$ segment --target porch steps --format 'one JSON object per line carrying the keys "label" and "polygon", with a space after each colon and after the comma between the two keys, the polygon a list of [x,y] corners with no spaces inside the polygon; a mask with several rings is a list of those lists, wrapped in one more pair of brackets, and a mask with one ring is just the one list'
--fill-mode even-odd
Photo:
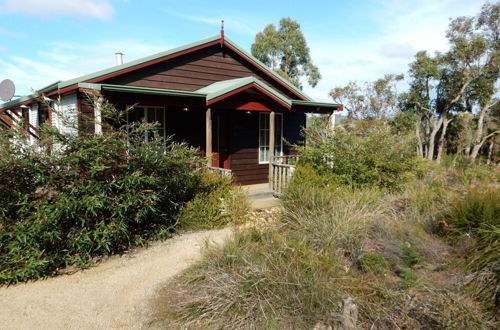
{"label": "porch steps", "polygon": [[274,191],[269,188],[269,184],[265,183],[263,184],[259,184],[242,186],[243,190],[247,192],[249,202],[250,202],[252,209],[256,210],[257,209],[264,209],[273,207],[281,205],[279,199],[274,196]]}

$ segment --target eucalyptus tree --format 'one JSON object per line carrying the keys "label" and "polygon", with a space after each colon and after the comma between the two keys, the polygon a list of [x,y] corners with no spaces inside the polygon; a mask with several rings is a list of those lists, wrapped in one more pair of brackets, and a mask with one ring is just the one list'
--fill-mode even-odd
{"label": "eucalyptus tree", "polygon": [[373,82],[366,82],[363,87],[359,86],[357,82],[351,80],[347,85],[340,87],[335,87],[330,91],[329,96],[336,102],[342,104],[348,113],[348,118],[359,119],[365,119],[369,118],[376,119],[381,119],[390,118],[397,114],[399,110],[399,95],[397,89],[397,83],[405,77],[401,74],[387,74],[383,77]]}
{"label": "eucalyptus tree", "polygon": [[470,146],[465,148],[465,153],[472,158],[476,158],[479,151],[486,140],[500,132],[496,131],[485,134],[484,124],[494,107],[498,105],[498,91],[497,87],[500,67],[499,42],[499,4],[486,3],[482,8],[481,13],[475,17],[459,17],[451,21],[446,35],[451,47],[446,53],[437,53],[433,56],[424,51],[418,52],[410,66],[409,74],[410,78],[410,89],[405,95],[406,107],[414,110],[419,114],[420,124],[418,128],[422,128],[423,134],[421,151],[427,159],[440,159],[444,153],[448,126],[457,113],[465,111],[477,114],[474,138],[470,142]]}
{"label": "eucalyptus tree", "polygon": [[256,35],[255,40],[251,47],[252,54],[279,74],[293,83],[297,87],[302,88],[301,79],[305,78],[310,86],[315,87],[321,78],[318,68],[312,62],[310,55],[310,50],[303,34],[300,28],[300,24],[290,18],[281,18],[278,29],[272,24],[267,25],[264,30]]}

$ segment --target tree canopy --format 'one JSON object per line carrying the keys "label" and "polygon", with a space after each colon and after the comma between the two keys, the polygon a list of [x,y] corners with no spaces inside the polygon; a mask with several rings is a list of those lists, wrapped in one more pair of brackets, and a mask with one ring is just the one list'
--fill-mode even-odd
{"label": "tree canopy", "polygon": [[300,28],[300,24],[290,18],[281,18],[278,29],[272,24],[267,25],[262,32],[257,34],[251,48],[252,55],[267,65],[279,74],[293,83],[297,87],[302,88],[301,78],[305,78],[310,86],[316,86],[321,77],[318,69],[312,62],[310,55],[310,51],[303,34]]}
{"label": "tree canopy", "polygon": [[[449,148],[472,159],[476,158],[481,150],[490,154],[494,151],[495,140],[500,134],[500,100],[499,96],[500,60],[500,3],[493,3],[486,2],[476,17],[463,16],[451,20],[446,34],[449,44],[448,50],[431,54],[424,50],[417,52],[413,62],[409,64],[408,81],[409,88],[406,92],[398,95],[395,84],[402,79],[403,75],[386,75],[381,79],[361,86],[353,80],[345,86],[332,89],[329,95],[335,101],[343,104],[350,118],[358,119],[371,118],[393,118],[400,111],[409,112],[416,121],[413,125],[418,143],[417,150],[418,154],[429,159],[440,159]],[[452,132],[447,131],[451,123]]]}
{"label": "tree canopy", "polygon": [[363,88],[354,81],[350,81],[346,86],[332,89],[329,95],[335,102],[343,104],[344,108],[348,113],[348,118],[364,119],[368,118],[377,119],[382,119],[394,116],[398,110],[398,94],[396,86],[398,82],[405,78],[402,74],[387,74],[383,77],[373,82],[366,82]]}

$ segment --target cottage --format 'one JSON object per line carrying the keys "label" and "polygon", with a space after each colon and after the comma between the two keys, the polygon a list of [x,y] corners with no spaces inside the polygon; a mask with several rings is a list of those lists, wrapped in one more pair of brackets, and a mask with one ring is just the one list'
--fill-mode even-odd
{"label": "cottage", "polygon": [[[29,95],[0,105],[0,113],[4,115],[4,123],[9,124],[7,116],[27,120],[32,141],[36,140],[36,128],[46,121],[61,130],[76,135],[79,130],[89,130],[97,134],[101,131],[100,110],[88,106],[85,94],[89,92],[98,93],[120,108],[134,104],[138,104],[128,115],[129,121],[142,120],[159,123],[160,136],[173,136],[175,140],[186,142],[200,149],[203,154],[210,156],[209,167],[233,174],[235,183],[244,185],[268,182],[272,158],[290,154],[288,143],[296,143],[300,138],[300,131],[306,122],[306,113],[317,113],[330,114],[342,107],[336,104],[314,102],[305,94],[226,37],[223,32],[219,35],[154,55],[129,62],[67,81],[60,81],[37,91],[37,95]],[[55,112],[38,102],[40,94],[47,98],[60,101],[54,103]],[[91,126],[84,118],[93,118]]]}

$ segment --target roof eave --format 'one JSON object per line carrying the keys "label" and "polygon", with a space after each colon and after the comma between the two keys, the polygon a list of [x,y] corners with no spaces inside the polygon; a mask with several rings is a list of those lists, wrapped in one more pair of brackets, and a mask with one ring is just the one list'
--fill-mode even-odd
{"label": "roof eave", "polygon": [[165,95],[181,97],[185,97],[206,98],[206,94],[194,92],[168,89],[154,88],[121,85],[105,84],[92,84],[100,86],[100,90],[112,92],[116,92],[133,93],[144,94]]}
{"label": "roof eave", "polygon": [[[244,78],[235,79],[235,83],[215,92],[207,94],[207,103],[209,105],[222,100],[225,98],[253,87],[258,89],[277,101],[290,110],[292,104],[290,100],[285,97],[280,93],[264,83],[254,77],[248,77]],[[206,87],[199,90],[200,91],[207,88]]]}
{"label": "roof eave", "polygon": [[40,96],[37,94],[30,94],[32,95],[23,96],[15,100],[14,100],[0,104],[0,111],[2,112],[11,108],[20,106],[31,103],[34,100]]}
{"label": "roof eave", "polygon": [[302,107],[309,108],[313,111],[309,111],[312,113],[330,113],[335,111],[339,111],[343,110],[343,106],[341,104],[333,103],[318,102],[310,101],[306,101],[292,100],[292,108],[293,110],[294,106],[298,107]]}

